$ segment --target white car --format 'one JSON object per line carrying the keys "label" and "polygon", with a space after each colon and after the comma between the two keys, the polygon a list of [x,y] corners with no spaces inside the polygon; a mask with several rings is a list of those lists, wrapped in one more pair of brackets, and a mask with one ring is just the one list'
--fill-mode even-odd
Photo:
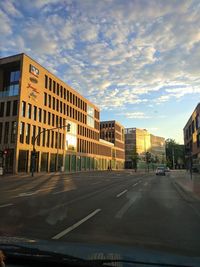
{"label": "white car", "polygon": [[161,175],[165,176],[165,167],[157,167],[156,171],[156,175]]}

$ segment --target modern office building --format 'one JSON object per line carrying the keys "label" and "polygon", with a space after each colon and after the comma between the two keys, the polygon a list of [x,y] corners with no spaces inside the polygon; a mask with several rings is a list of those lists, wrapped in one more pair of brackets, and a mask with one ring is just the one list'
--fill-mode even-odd
{"label": "modern office building", "polygon": [[[38,63],[25,54],[20,54],[0,59],[0,151],[4,151],[0,155],[0,165],[3,166],[5,172],[31,172],[33,165],[36,172],[45,171],[57,171],[61,169],[67,172],[72,172],[86,170],[102,170],[107,169],[113,159],[113,154],[115,150],[115,144],[100,139],[100,111],[96,106],[86,99],[73,89]],[[35,142],[35,151],[37,152],[33,153],[33,146]]]}
{"label": "modern office building", "polygon": [[125,153],[124,134],[124,127],[118,122],[114,120],[110,121],[101,121],[100,124],[100,135],[101,139],[105,140],[114,144],[114,147],[112,151],[112,155],[111,168],[114,169],[123,169],[124,167],[125,157]]}
{"label": "modern office building", "polygon": [[186,150],[186,167],[190,168],[189,167],[189,165],[192,164],[194,169],[195,168],[198,169],[200,172],[200,104],[199,102],[195,109],[191,115],[184,128],[184,143]]}
{"label": "modern office building", "polygon": [[137,153],[139,164],[142,163],[146,162],[146,155],[147,151],[151,157],[151,160],[158,163],[162,163],[165,162],[166,158],[165,149],[165,139],[162,137],[155,136],[149,133],[146,129],[130,128],[126,128],[125,131],[125,164],[126,168],[132,168],[132,159]]}

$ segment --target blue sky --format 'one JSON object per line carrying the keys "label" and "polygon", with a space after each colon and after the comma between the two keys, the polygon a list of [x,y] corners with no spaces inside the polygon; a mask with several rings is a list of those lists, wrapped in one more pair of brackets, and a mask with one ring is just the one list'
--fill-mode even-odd
{"label": "blue sky", "polygon": [[151,133],[168,138],[174,138],[178,143],[183,143],[182,129],[199,101],[200,96],[200,0],[175,0],[171,1],[155,0],[103,0],[99,1],[87,0],[36,0],[32,1],[26,0],[6,0],[0,2],[0,57],[18,53],[25,52],[101,108],[101,120],[115,119],[127,127],[147,128]]}

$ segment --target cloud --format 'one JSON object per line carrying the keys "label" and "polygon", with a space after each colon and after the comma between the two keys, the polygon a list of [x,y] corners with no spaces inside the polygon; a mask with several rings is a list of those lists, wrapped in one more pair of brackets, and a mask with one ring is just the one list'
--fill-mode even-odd
{"label": "cloud", "polygon": [[17,16],[20,17],[22,16],[20,12],[15,6],[14,2],[10,1],[2,1],[1,4],[2,9],[3,7],[4,12],[5,12],[9,15],[17,17]]}
{"label": "cloud", "polygon": [[119,113],[116,115],[123,116],[124,116],[129,119],[146,119],[150,118],[150,116],[145,114],[144,112],[121,112],[123,113]]}

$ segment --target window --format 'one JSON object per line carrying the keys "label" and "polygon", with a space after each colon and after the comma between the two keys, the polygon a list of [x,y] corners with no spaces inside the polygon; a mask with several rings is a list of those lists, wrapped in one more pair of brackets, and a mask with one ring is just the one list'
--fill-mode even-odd
{"label": "window", "polygon": [[18,82],[20,78],[20,71],[18,70],[16,71],[12,71],[10,74],[10,81],[11,83],[16,82]]}
{"label": "window", "polygon": [[58,132],[56,132],[55,135],[55,148],[58,148]]}
{"label": "window", "polygon": [[64,88],[64,98],[66,101],[66,88]]}
{"label": "window", "polygon": [[58,116],[56,114],[56,127],[58,127]]}
{"label": "window", "polygon": [[59,100],[57,98],[56,103],[56,110],[59,111]]}
{"label": "window", "polygon": [[41,134],[40,135],[41,131],[41,127],[38,127],[38,134],[37,141],[37,145],[40,146]]}
{"label": "window", "polygon": [[47,124],[46,123],[46,110],[43,110],[43,123]]}
{"label": "window", "polygon": [[4,123],[0,122],[0,145],[2,141],[3,128],[3,124]]}
{"label": "window", "polygon": [[26,102],[24,101],[22,101],[22,105],[21,116],[24,117],[25,117],[26,113]]}
{"label": "window", "polygon": [[200,145],[200,133],[198,134],[197,135],[197,146],[199,149]]}
{"label": "window", "polygon": [[37,118],[37,108],[38,107],[34,106],[34,115],[33,113],[34,116],[33,118],[36,122]]}
{"label": "window", "polygon": [[11,138],[10,142],[13,143],[17,142],[16,141],[16,137],[17,127],[17,122],[15,121],[13,121],[11,125]]}
{"label": "window", "polygon": [[28,104],[28,114],[27,114],[29,119],[31,119],[32,107],[32,106],[29,102]]}
{"label": "window", "polygon": [[44,105],[47,106],[47,93],[44,93]]}
{"label": "window", "polygon": [[198,113],[195,119],[196,128],[197,130],[200,126],[200,117]]}
{"label": "window", "polygon": [[24,122],[20,122],[20,137],[19,140],[20,138],[20,143],[24,143]]}
{"label": "window", "polygon": [[42,122],[42,109],[40,107],[38,110],[38,118],[39,122]]}
{"label": "window", "polygon": [[48,86],[48,78],[46,74],[45,76],[45,87],[47,90]]}
{"label": "window", "polygon": [[52,88],[52,80],[53,79],[49,78],[49,89],[51,92]]}
{"label": "window", "polygon": [[0,117],[3,117],[4,115],[4,108],[5,104],[6,103],[2,102],[0,104]]}
{"label": "window", "polygon": [[50,144],[50,131],[48,129],[47,134],[47,143],[46,144],[48,148]]}
{"label": "window", "polygon": [[51,123],[51,114],[52,113],[48,112],[48,125],[52,124]]}
{"label": "window", "polygon": [[34,124],[32,127],[32,146],[34,144],[36,135],[36,127]]}
{"label": "window", "polygon": [[75,105],[75,95],[73,93],[73,105]]}
{"label": "window", "polygon": [[62,117],[60,117],[59,120],[59,125],[61,128],[62,124]]}
{"label": "window", "polygon": [[43,128],[42,138],[42,142],[43,148],[45,146],[46,138],[46,130],[47,129]]}
{"label": "window", "polygon": [[56,83],[57,82],[53,81],[53,93],[55,93],[56,89]]}
{"label": "window", "polygon": [[54,131],[52,131],[51,145],[51,148],[55,147],[54,146]]}
{"label": "window", "polygon": [[72,103],[72,93],[70,91],[70,103]]}
{"label": "window", "polygon": [[[18,111],[18,100],[14,100],[13,102],[13,106],[12,115],[15,116],[17,115]],[[1,111],[0,112],[1,115]],[[1,110],[1,107],[0,109]]]}
{"label": "window", "polygon": [[67,100],[69,103],[69,91],[67,89]]}
{"label": "window", "polygon": [[6,116],[10,116],[11,108],[11,101],[8,101],[6,105]]}
{"label": "window", "polygon": [[60,90],[60,95],[62,99],[63,96],[63,87],[61,85]]}
{"label": "window", "polygon": [[64,102],[63,107],[63,112],[65,116],[66,114],[66,104]]}
{"label": "window", "polygon": [[55,116],[56,115],[52,114],[52,126],[55,126]]}
{"label": "window", "polygon": [[50,109],[51,107],[51,95],[48,95],[48,105]]}
{"label": "window", "polygon": [[57,82],[57,94],[59,97],[59,84]]}
{"label": "window", "polygon": [[53,97],[52,107],[54,111],[55,109],[55,97]]}
{"label": "window", "polygon": [[60,100],[60,113],[64,112],[63,111],[63,105],[61,104],[63,104]]}
{"label": "window", "polygon": [[94,128],[94,108],[91,106],[87,105],[87,125]]}
{"label": "window", "polygon": [[29,144],[30,142],[30,124],[26,124],[26,129],[25,133],[26,131],[25,135],[26,137],[25,136],[26,140],[26,144]]}

